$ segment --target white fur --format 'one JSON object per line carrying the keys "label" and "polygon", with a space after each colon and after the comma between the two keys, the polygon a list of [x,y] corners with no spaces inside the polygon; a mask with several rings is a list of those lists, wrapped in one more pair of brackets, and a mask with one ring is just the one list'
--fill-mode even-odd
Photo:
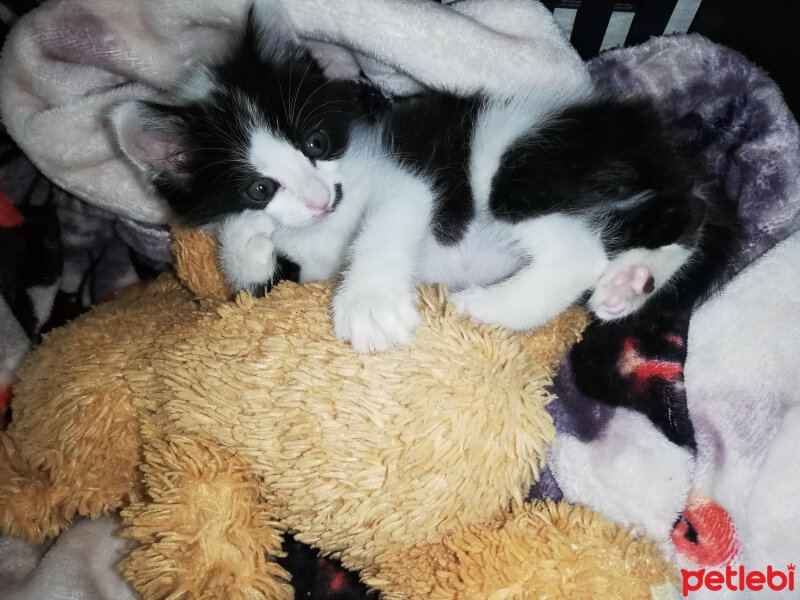
{"label": "white fur", "polygon": [[427,182],[403,170],[384,163],[382,170],[382,192],[375,195],[366,211],[363,224],[351,246],[348,266],[335,293],[332,304],[334,331],[339,338],[351,341],[353,348],[360,352],[386,350],[396,345],[410,342],[414,330],[420,321],[415,284],[419,270],[419,249],[430,223],[433,200],[431,189]]}
{"label": "white fur", "polygon": [[336,182],[342,185],[343,199],[335,211],[321,215],[305,226],[299,227],[286,223],[279,223],[273,239],[284,254],[301,266],[300,280],[304,282],[333,279],[340,275],[348,259],[347,252],[350,244],[362,225],[362,219],[367,206],[377,194],[374,181],[382,181],[392,176],[396,169],[395,165],[380,154],[380,134],[371,128],[357,127],[351,134],[351,143],[344,156],[337,160],[317,163],[317,173],[331,188]]}
{"label": "white fur", "polygon": [[463,238],[457,244],[442,246],[430,231],[423,243],[421,254],[426,258],[419,265],[419,281],[431,285],[444,282],[452,292],[469,287],[490,285],[509,276],[518,270],[525,262],[525,258],[512,237],[509,234],[509,226],[486,215],[479,215],[469,225]]}
{"label": "white fur", "polygon": [[240,213],[231,215],[224,219],[218,227],[219,255],[221,267],[233,289],[251,289],[272,280],[276,266],[275,248],[271,239],[275,229],[275,224],[272,218],[264,211],[247,210]]}
{"label": "white fur", "polygon": [[525,221],[509,228],[509,234],[516,242],[528,263],[509,278],[487,287],[471,287],[452,295],[451,300],[461,313],[470,315],[481,322],[498,324],[516,330],[527,330],[544,324],[576,301],[585,290],[591,288],[606,267],[607,259],[600,239],[590,226],[579,219],[559,214],[553,214]]}

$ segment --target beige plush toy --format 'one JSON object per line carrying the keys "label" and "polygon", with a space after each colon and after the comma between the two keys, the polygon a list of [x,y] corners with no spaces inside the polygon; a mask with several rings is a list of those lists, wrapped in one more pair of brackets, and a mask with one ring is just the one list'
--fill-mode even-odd
{"label": "beige plush toy", "polygon": [[521,336],[499,328],[475,325],[452,310],[442,289],[420,289],[421,325],[412,345],[381,354],[360,355],[332,336],[327,306],[333,284],[280,285],[262,300],[242,292],[231,302],[213,262],[213,243],[198,233],[182,233],[175,243],[181,280],[170,274],[143,288],[131,289],[46,337],[18,374],[12,426],[0,436],[0,522],[4,533],[35,541],[58,534],[76,513],[94,517],[108,510],[122,509],[125,535],[139,542],[119,567],[143,598],[292,598],[288,575],[272,559],[279,554],[284,530],[353,568],[385,598],[550,598],[589,599],[662,597],[675,576],[651,542],[636,537],[585,508],[562,503],[525,503],[522,498],[537,474],[555,430],[544,405],[551,399],[544,390],[564,349],[576,341],[588,317],[573,310],[537,332]]}

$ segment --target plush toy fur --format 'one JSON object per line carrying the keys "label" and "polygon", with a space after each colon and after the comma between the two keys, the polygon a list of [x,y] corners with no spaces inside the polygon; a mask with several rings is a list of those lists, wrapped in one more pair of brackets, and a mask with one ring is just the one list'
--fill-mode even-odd
{"label": "plush toy fur", "polygon": [[356,570],[386,598],[648,598],[675,577],[654,546],[581,506],[523,502],[523,493],[536,478],[555,429],[544,407],[550,398],[544,390],[564,350],[577,340],[588,319],[583,311],[572,310],[537,332],[520,336],[496,327],[478,326],[454,313],[442,289],[420,289],[422,324],[412,345],[377,355],[360,355],[333,337],[327,310],[332,284],[282,284],[261,300],[244,293],[231,300],[213,264],[213,243],[196,232],[175,236],[179,273],[192,291],[170,274],[147,286],[131,289],[46,337],[18,374],[12,426],[0,438],[0,523],[4,532],[34,541],[59,534],[75,513],[92,516],[121,507],[126,535],[138,542],[119,568],[144,598],[291,598],[287,574],[271,559],[281,554],[281,534],[285,529]]}

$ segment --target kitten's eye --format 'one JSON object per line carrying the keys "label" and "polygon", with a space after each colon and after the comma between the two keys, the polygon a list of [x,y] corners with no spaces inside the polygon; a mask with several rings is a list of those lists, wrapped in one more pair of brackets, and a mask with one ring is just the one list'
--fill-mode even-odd
{"label": "kitten's eye", "polygon": [[326,132],[322,130],[315,130],[306,137],[303,146],[303,153],[309,158],[313,160],[318,160],[323,159],[328,155],[330,148],[330,139]]}
{"label": "kitten's eye", "polygon": [[264,203],[268,201],[273,197],[279,186],[279,184],[274,180],[269,178],[263,177],[252,182],[248,187],[246,191],[247,196],[252,200],[259,203]]}

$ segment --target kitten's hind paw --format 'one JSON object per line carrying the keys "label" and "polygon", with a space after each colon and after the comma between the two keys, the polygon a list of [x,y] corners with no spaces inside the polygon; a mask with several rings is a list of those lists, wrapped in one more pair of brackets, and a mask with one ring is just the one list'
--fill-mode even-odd
{"label": "kitten's hind paw", "polygon": [[603,320],[611,320],[623,318],[640,309],[654,293],[672,278],[687,261],[692,252],[678,243],[654,249],[645,249],[639,248],[626,251],[612,260],[601,277],[588,303],[590,310]]}
{"label": "kitten's hind paw", "polygon": [[337,338],[349,341],[356,352],[385,351],[399,345],[411,343],[414,331],[421,321],[416,301],[416,295],[413,290],[371,290],[367,291],[341,285],[333,297],[332,306],[334,332]]}
{"label": "kitten's hind paw", "polygon": [[590,308],[601,318],[607,320],[621,318],[635,311],[643,305],[655,288],[654,278],[649,268],[644,265],[635,265],[627,269],[614,271],[605,274],[589,301]]}

